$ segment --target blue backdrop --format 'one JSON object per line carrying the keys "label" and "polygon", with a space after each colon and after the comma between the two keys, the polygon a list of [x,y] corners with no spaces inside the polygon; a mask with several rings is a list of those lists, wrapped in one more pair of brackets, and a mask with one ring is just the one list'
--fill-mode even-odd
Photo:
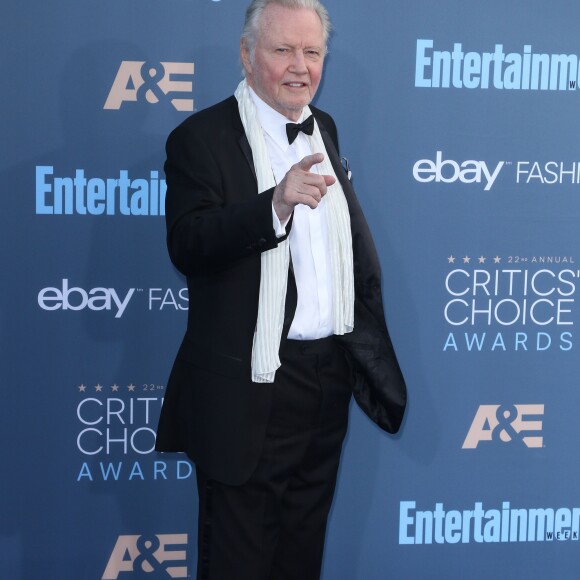
{"label": "blue backdrop", "polygon": [[[328,580],[543,578],[576,579],[580,572],[578,542],[580,530],[578,386],[577,291],[580,281],[580,158],[578,154],[579,6],[563,1],[466,1],[328,0],[335,31],[316,104],[333,115],[339,127],[342,152],[349,159],[356,188],[377,243],[383,269],[387,317],[409,389],[410,401],[402,431],[393,437],[381,432],[354,406],[328,532],[323,579]],[[0,576],[9,579],[127,579],[186,578],[196,573],[195,480],[185,456],[153,453],[154,433],[170,367],[185,325],[188,302],[184,280],[171,266],[165,251],[163,149],[168,132],[189,114],[231,95],[240,78],[238,46],[245,2],[201,0],[7,3],[1,23],[1,239],[3,258],[0,323],[2,394],[0,426],[3,448],[0,506]]]}

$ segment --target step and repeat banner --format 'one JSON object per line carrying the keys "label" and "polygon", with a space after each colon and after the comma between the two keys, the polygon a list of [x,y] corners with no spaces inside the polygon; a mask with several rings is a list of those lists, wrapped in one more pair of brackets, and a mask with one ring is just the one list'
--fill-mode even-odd
{"label": "step and repeat banner", "polygon": [[[409,389],[409,407],[401,432],[393,437],[380,432],[354,405],[328,532],[323,575],[324,580],[514,579],[577,579],[580,574],[580,444],[579,310],[580,260],[579,41],[580,6],[564,1],[488,1],[328,0],[335,30],[316,104],[334,116],[357,191],[376,240],[382,264],[387,317]],[[194,471],[184,455],[154,453],[155,430],[170,367],[186,324],[188,297],[185,282],[166,257],[164,215],[164,144],[169,131],[192,113],[231,95],[240,78],[238,45],[246,2],[227,0],[63,0],[58,3],[7,3],[1,22],[2,150],[0,155],[2,270],[0,325],[2,473],[0,488],[0,576],[9,580],[133,580],[194,577],[196,557],[196,496]]]}

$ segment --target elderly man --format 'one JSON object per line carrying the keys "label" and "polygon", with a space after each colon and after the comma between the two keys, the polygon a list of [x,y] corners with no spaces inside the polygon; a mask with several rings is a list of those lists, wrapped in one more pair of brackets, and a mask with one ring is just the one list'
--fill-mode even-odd
{"label": "elderly man", "polygon": [[363,410],[386,431],[397,432],[402,419],[406,398],[405,386],[384,321],[379,266],[372,240],[337,151],[337,131],[331,116],[309,105],[320,83],[330,28],[327,12],[318,0],[253,0],[247,11],[240,54],[245,74],[233,97],[188,118],[168,137],[166,171],[168,188],[166,206],[169,252],[174,265],[187,277],[190,303],[187,331],[173,367],[158,428],[157,450],[186,452],[196,466],[199,499],[198,578],[217,580],[319,579],[327,518],[332,501],[352,393]]}

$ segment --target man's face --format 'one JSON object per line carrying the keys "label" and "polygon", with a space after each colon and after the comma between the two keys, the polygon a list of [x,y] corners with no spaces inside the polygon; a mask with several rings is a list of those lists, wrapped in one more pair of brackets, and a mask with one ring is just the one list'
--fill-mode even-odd
{"label": "man's face", "polygon": [[323,30],[320,18],[314,10],[306,9],[291,9],[275,4],[270,4],[263,10],[253,60],[243,42],[241,48],[242,62],[246,71],[247,82],[262,99],[273,108],[291,120],[298,120],[304,107],[310,103],[315,94],[321,79],[325,50]]}

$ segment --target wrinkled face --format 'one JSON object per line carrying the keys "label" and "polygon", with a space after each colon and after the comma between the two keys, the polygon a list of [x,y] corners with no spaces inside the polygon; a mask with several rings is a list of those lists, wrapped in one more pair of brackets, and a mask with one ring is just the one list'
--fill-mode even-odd
{"label": "wrinkled face", "polygon": [[241,59],[246,72],[247,82],[262,99],[273,108],[293,121],[299,120],[303,107],[310,103],[314,96],[321,80],[325,51],[323,28],[319,17],[315,11],[303,8],[291,9],[275,4],[269,4],[263,11],[253,57],[252,59],[243,41],[241,47]]}

